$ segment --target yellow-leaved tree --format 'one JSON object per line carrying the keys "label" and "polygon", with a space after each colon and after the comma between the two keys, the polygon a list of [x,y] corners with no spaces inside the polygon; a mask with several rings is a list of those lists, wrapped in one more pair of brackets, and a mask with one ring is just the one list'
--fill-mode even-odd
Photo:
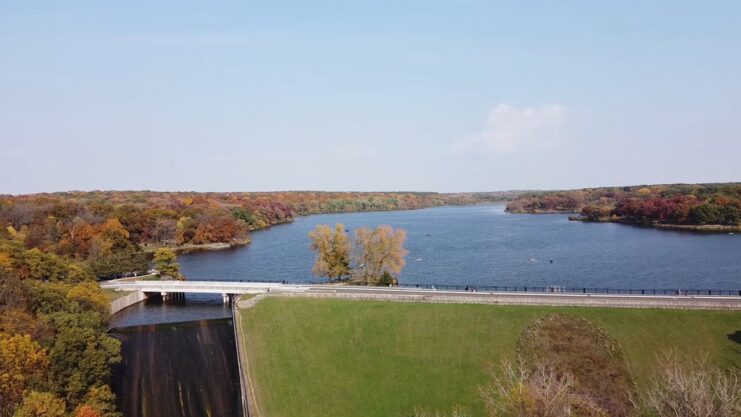
{"label": "yellow-leaved tree", "polygon": [[12,415],[13,411],[23,398],[23,393],[30,384],[44,373],[48,365],[48,359],[45,351],[30,335],[22,334],[16,334],[0,333],[0,416],[4,417]]}
{"label": "yellow-leaved tree", "polygon": [[312,272],[317,276],[326,276],[332,281],[345,279],[350,276],[351,272],[350,263],[350,242],[343,224],[336,224],[333,231],[329,225],[317,225],[309,234],[311,242],[311,249],[317,253],[317,257]]}
{"label": "yellow-leaved tree", "polygon": [[355,245],[355,262],[354,279],[365,285],[398,285],[398,276],[405,264],[405,258],[408,253],[404,246],[407,234],[404,229],[395,229],[387,225],[382,225],[374,229],[364,227],[356,230]]}

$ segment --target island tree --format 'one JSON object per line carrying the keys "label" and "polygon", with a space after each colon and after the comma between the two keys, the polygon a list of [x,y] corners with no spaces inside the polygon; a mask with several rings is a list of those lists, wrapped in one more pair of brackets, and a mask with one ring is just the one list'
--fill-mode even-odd
{"label": "island tree", "polygon": [[351,275],[350,258],[350,241],[343,224],[337,223],[333,231],[329,225],[318,225],[309,234],[311,242],[311,249],[317,253],[317,257],[312,271],[315,276],[327,276],[331,281],[345,279]]}
{"label": "island tree", "polygon": [[398,281],[398,276],[405,264],[405,258],[408,252],[403,246],[407,235],[404,229],[394,229],[386,224],[373,229],[365,227],[356,230],[355,243],[355,262],[354,279],[363,285],[396,285]]}

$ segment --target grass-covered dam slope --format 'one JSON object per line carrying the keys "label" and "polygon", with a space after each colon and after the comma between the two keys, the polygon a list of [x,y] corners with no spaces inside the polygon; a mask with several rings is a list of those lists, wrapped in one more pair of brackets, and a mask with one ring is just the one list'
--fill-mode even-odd
{"label": "grass-covered dam slope", "polygon": [[498,365],[503,358],[513,358],[523,329],[534,321],[552,313],[563,313],[582,317],[607,332],[621,346],[629,373],[638,388],[646,387],[657,366],[657,354],[672,349],[687,355],[705,355],[713,364],[728,368],[741,366],[741,347],[738,336],[741,329],[741,316],[738,312],[507,306],[353,301],[334,299],[293,299],[268,297],[250,309],[241,310],[251,378],[262,417],[291,417],[408,416],[419,406],[429,409],[448,410],[454,405],[466,406],[472,416],[484,416],[483,405],[479,399],[478,388],[489,380],[489,365]]}

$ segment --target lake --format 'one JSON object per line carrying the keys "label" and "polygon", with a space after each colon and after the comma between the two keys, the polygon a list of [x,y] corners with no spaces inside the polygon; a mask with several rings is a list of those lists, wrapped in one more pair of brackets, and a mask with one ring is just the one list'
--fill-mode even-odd
{"label": "lake", "polygon": [[250,245],[229,250],[184,254],[179,257],[180,267],[189,280],[272,280],[298,282],[317,280],[310,274],[315,255],[309,248],[308,232],[318,224],[343,223],[348,229],[385,224],[407,230],[407,264],[400,277],[400,282],[408,284],[447,284],[464,285],[596,287],[618,289],[708,289],[741,290],[741,235],[695,233],[636,227],[618,224],[569,221],[566,214],[506,214],[503,204],[487,205],[441,207],[410,211],[352,213],[320,215],[298,218],[294,222],[255,232]]}

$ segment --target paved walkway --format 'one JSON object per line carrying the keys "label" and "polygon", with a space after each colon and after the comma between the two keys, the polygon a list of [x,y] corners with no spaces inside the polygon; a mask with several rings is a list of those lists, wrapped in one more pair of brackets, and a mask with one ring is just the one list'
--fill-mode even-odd
{"label": "paved walkway", "polygon": [[278,289],[271,290],[270,295],[292,297],[339,298],[350,299],[410,302],[451,303],[484,304],[564,306],[643,308],[688,309],[741,310],[741,297],[723,296],[662,296],[630,295],[572,294],[533,293],[488,292],[443,291],[410,289],[343,286],[312,286],[305,291],[299,292],[293,291],[283,292]]}
{"label": "paved walkway", "polygon": [[590,294],[513,292],[481,292],[438,290],[409,288],[366,287],[343,285],[319,285],[221,281],[190,281],[112,281],[101,283],[101,287],[125,291],[135,291],[164,294],[179,293],[215,293],[224,295],[224,300],[228,301],[228,295],[241,294],[264,294],[272,296],[301,297],[331,297],[336,298],[414,302],[529,305],[580,306],[638,308],[704,309],[741,310],[741,296],[682,296]]}

